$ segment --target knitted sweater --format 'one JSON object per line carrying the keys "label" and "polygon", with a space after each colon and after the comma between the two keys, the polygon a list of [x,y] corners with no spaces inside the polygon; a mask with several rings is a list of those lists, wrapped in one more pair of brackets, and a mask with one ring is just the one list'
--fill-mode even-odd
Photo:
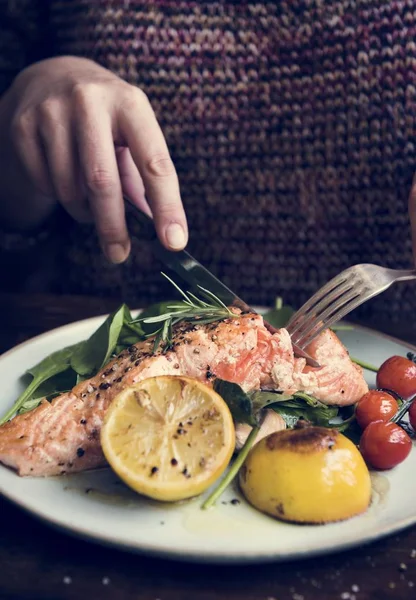
{"label": "knitted sweater", "polygon": [[[91,58],[146,91],[161,125],[178,172],[190,230],[189,251],[250,303],[271,305],[278,294],[297,307],[322,284],[341,270],[354,263],[373,262],[396,268],[412,266],[407,200],[415,164],[416,114],[416,11],[413,1],[339,0],[299,0],[252,2],[232,0],[213,1],[63,0],[0,0],[0,11],[10,14],[0,33],[0,44],[8,47],[7,57],[0,46],[0,81],[4,90],[21,67],[42,57],[64,54],[81,55]],[[50,291],[111,295],[140,306],[170,295],[160,276],[160,267],[147,248],[135,241],[131,258],[124,266],[109,266],[101,255],[93,229],[61,219],[57,252],[59,267],[48,283]],[[360,309],[362,317],[411,318],[416,304],[412,285],[400,284]]]}

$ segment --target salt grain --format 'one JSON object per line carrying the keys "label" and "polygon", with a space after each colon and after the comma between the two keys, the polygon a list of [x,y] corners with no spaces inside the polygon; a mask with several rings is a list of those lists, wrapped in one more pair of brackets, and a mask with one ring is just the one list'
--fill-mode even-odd
{"label": "salt grain", "polygon": [[295,595],[294,593],[292,597],[293,599],[294,600],[304,600],[304,596],[300,594],[295,593]]}
{"label": "salt grain", "polygon": [[409,581],[408,583],[408,587],[412,587],[410,588],[414,587],[414,583],[413,581]]}
{"label": "salt grain", "polygon": [[350,596],[351,597],[349,592],[345,592],[340,595],[340,596],[342,600],[350,600]]}
{"label": "salt grain", "polygon": [[402,572],[407,570],[407,565],[404,563],[400,563],[399,568],[400,572],[401,570]]}
{"label": "salt grain", "polygon": [[352,590],[352,591],[356,593],[360,591],[360,589],[358,585],[354,584],[354,586],[353,584],[351,588]]}
{"label": "salt grain", "polygon": [[412,549],[410,555],[411,558],[416,558],[416,549]]}
{"label": "salt grain", "polygon": [[103,577],[102,582],[103,585],[109,585],[110,581],[111,580],[107,577]]}
{"label": "salt grain", "polygon": [[388,585],[389,588],[391,589],[395,589],[396,585],[394,582],[390,582]]}
{"label": "salt grain", "polygon": [[66,585],[68,585],[72,583],[72,578],[68,576],[65,576],[63,579],[63,583]]}

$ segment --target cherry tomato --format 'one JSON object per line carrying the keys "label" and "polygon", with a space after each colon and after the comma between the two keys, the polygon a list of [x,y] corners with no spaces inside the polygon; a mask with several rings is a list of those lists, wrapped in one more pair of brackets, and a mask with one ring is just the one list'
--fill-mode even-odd
{"label": "cherry tomato", "polygon": [[411,405],[408,412],[410,424],[411,424],[412,428],[416,431],[416,401],[414,401]]}
{"label": "cherry tomato", "polygon": [[407,358],[400,356],[392,356],[383,363],[377,373],[377,387],[389,389],[394,391],[404,398],[408,398],[416,393],[416,364]]}
{"label": "cherry tomato", "polygon": [[357,421],[361,428],[364,429],[373,421],[382,421],[387,422],[395,415],[398,409],[398,404],[395,398],[391,395],[385,392],[377,390],[371,390],[362,397],[357,404],[355,413]]}
{"label": "cherry tomato", "polygon": [[373,467],[380,470],[391,469],[403,461],[410,453],[412,446],[412,441],[406,432],[398,425],[392,422],[374,421],[368,425],[360,439],[360,450],[363,457],[366,462]]}

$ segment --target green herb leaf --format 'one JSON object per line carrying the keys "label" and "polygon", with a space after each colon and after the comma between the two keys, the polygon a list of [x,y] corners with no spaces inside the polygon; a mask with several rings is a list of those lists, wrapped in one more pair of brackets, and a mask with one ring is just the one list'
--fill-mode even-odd
{"label": "green herb leaf", "polygon": [[78,381],[76,373],[70,368],[54,376],[44,382],[36,389],[31,398],[27,399],[17,412],[20,414],[32,410],[38,406],[44,398],[50,401],[55,397],[63,393],[71,390]]}
{"label": "green herb leaf", "polygon": [[280,414],[285,421],[288,428],[294,427],[299,419],[304,419],[309,421],[315,425],[326,427],[330,427],[331,421],[338,415],[338,408],[324,405],[320,406],[311,406],[301,399],[296,399],[296,395],[292,402],[283,402],[270,406],[274,411]]}
{"label": "green herb leaf", "polygon": [[252,403],[253,411],[255,414],[260,410],[273,404],[280,402],[287,402],[293,399],[293,395],[278,392],[258,391],[253,392],[249,393],[249,397]]}
{"label": "green herb leaf", "polygon": [[[133,323],[140,322],[145,330],[147,337],[155,337],[153,348],[153,354],[157,351],[162,344],[164,353],[170,348],[172,343],[172,331],[174,326],[180,322],[185,321],[189,323],[196,323],[200,325],[221,321],[227,318],[234,318],[238,316],[231,311],[217,296],[204,288],[198,285],[198,292],[205,300],[196,296],[193,292],[186,293],[171,279],[165,273],[161,274],[174,286],[184,299],[181,303],[164,303],[154,306],[151,311],[156,314],[149,314],[149,311],[145,311],[134,320]],[[149,326],[150,330],[146,331]]]}
{"label": "green herb leaf", "polygon": [[269,311],[263,315],[265,320],[274,327],[279,328],[285,327],[292,316],[296,311],[290,306],[283,304],[282,299],[278,297],[276,300],[275,308]]}
{"label": "green herb leaf", "polygon": [[[147,323],[146,320],[150,318],[156,317],[175,310],[179,310],[180,309],[175,307],[180,307],[183,309],[188,307],[184,302],[172,301],[156,303],[143,310],[133,322],[133,324],[140,324],[144,334],[148,336],[155,334],[158,328],[154,323]],[[174,310],[171,306],[175,306]]]}
{"label": "green herb leaf", "polygon": [[303,392],[297,392],[292,395],[277,392],[257,391],[250,395],[252,402],[255,411],[267,406],[282,415],[288,428],[293,427],[300,418],[306,419],[314,424],[329,427],[330,423],[338,414],[338,408],[326,405],[315,398]]}
{"label": "green herb leaf", "polygon": [[132,316],[127,306],[122,305],[117,311],[108,317],[105,321],[88,340],[80,342],[51,354],[25,374],[32,379],[11,408],[0,421],[0,425],[9,419],[16,413],[26,412],[37,407],[43,398],[51,399],[60,394],[70,390],[77,384],[93,375],[105,365],[116,351],[120,352],[128,346],[139,341],[144,335],[141,327],[138,323],[131,324]]}
{"label": "green herb leaf", "polygon": [[331,422],[338,414],[338,408],[326,405],[315,398],[303,392],[298,392],[291,394],[269,391],[256,391],[246,394],[239,385],[217,378],[214,383],[214,389],[224,400],[227,404],[235,421],[239,423],[246,423],[252,426],[257,425],[257,415],[259,411],[267,407],[273,409],[281,415],[289,428],[293,427],[301,417],[317,425],[329,427]]}
{"label": "green herb leaf", "polygon": [[218,378],[214,382],[213,388],[225,401],[229,408],[234,420],[239,423],[245,423],[254,427],[258,424],[253,411],[253,404],[251,399],[242,389],[238,384],[232,383]]}
{"label": "green herb leaf", "polygon": [[32,380],[13,405],[0,420],[0,425],[4,423],[12,417],[15,413],[19,411],[26,401],[32,399],[39,388],[43,383],[70,368],[70,363],[72,355],[80,347],[79,343],[53,353],[36,365],[27,371],[27,374],[32,376]]}
{"label": "green herb leaf", "polygon": [[77,351],[72,354],[70,363],[73,370],[81,376],[89,376],[96,372],[108,362],[116,346],[124,323],[125,315],[125,305],[122,305],[116,312],[109,316],[99,328],[94,332],[90,338],[81,344]]}

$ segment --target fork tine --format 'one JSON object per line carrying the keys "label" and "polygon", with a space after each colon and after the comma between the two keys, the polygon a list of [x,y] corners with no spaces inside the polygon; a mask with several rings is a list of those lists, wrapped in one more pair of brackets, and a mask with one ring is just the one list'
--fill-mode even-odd
{"label": "fork tine", "polygon": [[315,293],[291,318],[288,323],[286,327],[289,331],[293,327],[298,320],[303,318],[323,297],[332,291],[332,290],[341,285],[345,282],[350,274],[351,268],[348,268],[332,279]]}
{"label": "fork tine", "polygon": [[300,340],[300,343],[296,344],[302,349],[306,347],[324,330],[330,327],[334,323],[366,301],[369,298],[365,295],[357,296],[353,298],[347,303],[339,310],[334,313],[327,319],[323,322],[321,321],[319,325],[315,330],[310,332],[308,336],[306,336]]}
{"label": "fork tine", "polygon": [[298,331],[296,335],[291,335],[293,342],[300,346],[299,341],[307,339],[309,334],[322,324],[335,315],[352,301],[358,297],[359,297],[362,288],[351,288],[342,296],[325,308],[322,312],[318,313],[309,319],[304,324],[303,328]]}
{"label": "fork tine", "polygon": [[305,326],[309,329],[309,325],[315,321],[314,317],[322,314],[329,306],[334,304],[334,299],[338,303],[341,299],[342,296],[352,289],[352,282],[350,277],[349,279],[335,288],[328,294],[324,296],[301,318],[296,319],[292,327],[287,327],[288,330],[292,338],[295,339],[297,334],[300,336],[307,333],[305,330]]}

